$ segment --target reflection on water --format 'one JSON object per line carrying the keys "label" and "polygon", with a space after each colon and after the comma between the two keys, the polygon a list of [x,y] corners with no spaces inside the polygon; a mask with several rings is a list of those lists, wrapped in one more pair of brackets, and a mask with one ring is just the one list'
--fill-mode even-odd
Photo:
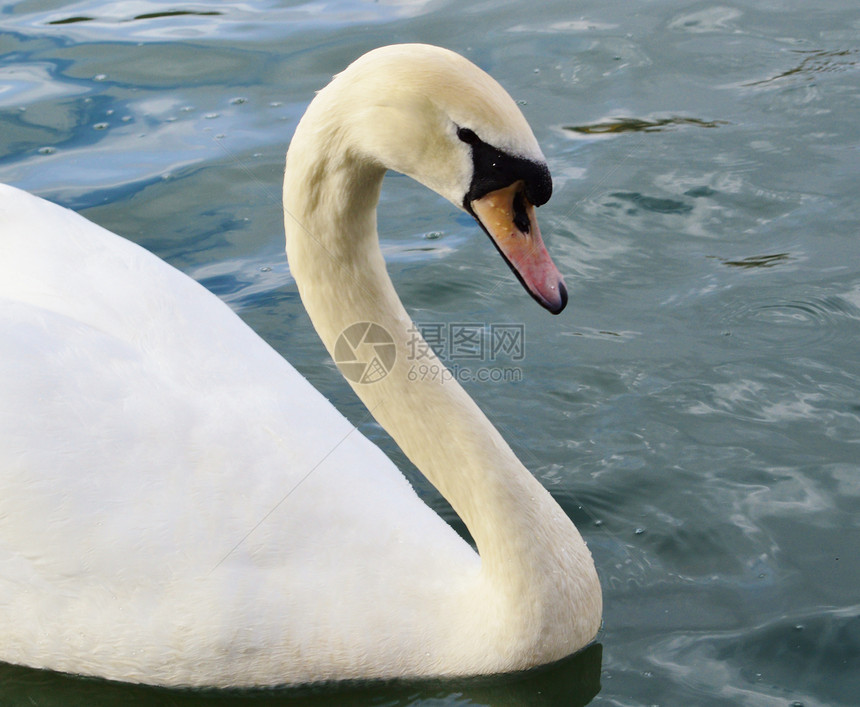
{"label": "reflection on water", "polygon": [[0,664],[0,681],[4,706],[15,707],[37,704],[41,707],[131,707],[168,704],[177,707],[195,705],[217,707],[245,707],[249,705],[300,705],[305,707],[377,705],[413,705],[418,694],[426,704],[437,704],[453,693],[470,705],[493,705],[499,707],[546,707],[563,704],[567,707],[585,707],[600,690],[602,645],[594,644],[575,655],[551,665],[527,672],[506,676],[452,680],[399,681],[256,690],[170,690],[77,677]]}
{"label": "reflection on water", "polygon": [[[164,18],[172,18],[188,16],[219,16],[224,13],[214,11],[166,10],[168,11],[146,13],[135,16],[126,21],[134,21]],[[48,21],[47,24],[52,25],[74,24],[74,23],[94,21],[96,17],[78,16],[73,16],[66,18]]]}
{"label": "reflection on water", "polygon": [[814,80],[817,74],[855,70],[859,64],[857,59],[860,49],[855,48],[835,51],[817,50],[791,50],[796,53],[804,56],[801,62],[795,67],[771,77],[747,83],[746,86],[756,86],[774,83],[790,77],[798,79]]}
{"label": "reflection on water", "polygon": [[325,2],[277,2],[266,0],[251,3],[228,0],[218,3],[216,11],[210,4],[199,9],[181,7],[159,0],[138,0],[133,3],[110,3],[103,0],[80,0],[74,3],[29,2],[20,7],[10,6],[4,9],[4,25],[11,29],[43,37],[65,36],[81,41],[127,41],[152,42],[186,40],[197,41],[209,39],[219,41],[230,38],[255,42],[314,29],[329,31],[361,24],[387,23],[402,18],[418,16],[426,11],[432,0],[393,0],[371,3],[360,0],[329,0]]}
{"label": "reflection on water", "polygon": [[719,259],[723,265],[747,269],[752,268],[768,268],[789,262],[793,259],[791,255],[787,253],[778,253],[774,254],[751,256],[738,259]]}
{"label": "reflection on water", "polygon": [[601,135],[628,132],[655,132],[683,126],[692,126],[706,128],[714,128],[727,123],[719,120],[709,121],[694,118],[673,116],[668,118],[652,119],[640,119],[629,117],[614,117],[586,125],[576,126],[564,126],[563,130],[569,131],[586,135]]}

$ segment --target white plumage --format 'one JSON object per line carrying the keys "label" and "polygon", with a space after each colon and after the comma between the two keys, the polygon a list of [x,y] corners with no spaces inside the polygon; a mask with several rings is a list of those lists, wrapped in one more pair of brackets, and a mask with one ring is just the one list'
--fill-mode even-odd
{"label": "white plumage", "polygon": [[378,50],[358,61],[318,95],[296,133],[288,158],[285,192],[288,256],[305,305],[330,351],[339,332],[356,321],[373,321],[389,330],[398,347],[397,365],[380,383],[353,386],[375,416],[459,512],[475,537],[481,558],[417,497],[397,468],[281,357],[211,293],[155,256],[63,208],[3,185],[0,193],[0,660],[121,680],[171,685],[263,685],[354,678],[487,673],[525,668],[562,657],[591,640],[600,622],[600,592],[590,555],[575,528],[458,385],[408,382],[405,340],[410,323],[388,280],[376,238],[374,210],[385,166],[404,171],[461,205],[472,175],[469,147],[455,136],[464,122],[484,139],[520,157],[542,160],[537,144],[512,100],[484,73],[451,52],[416,44]]}

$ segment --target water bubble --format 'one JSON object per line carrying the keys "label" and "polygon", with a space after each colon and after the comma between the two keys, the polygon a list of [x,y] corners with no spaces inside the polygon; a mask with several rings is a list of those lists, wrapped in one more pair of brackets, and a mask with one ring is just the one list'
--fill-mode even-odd
{"label": "water bubble", "polygon": [[204,119],[209,120],[216,119],[220,117],[220,114],[216,112],[212,112],[204,115]]}
{"label": "water bubble", "polygon": [[50,155],[56,153],[56,148],[49,146],[45,146],[38,149],[38,153],[42,155]]}
{"label": "water bubble", "polygon": [[94,76],[93,79],[95,81],[101,82],[106,80],[108,75],[101,73]]}
{"label": "water bubble", "polygon": [[235,97],[230,100],[230,104],[235,105],[239,105],[243,104],[247,102],[247,98],[243,97]]}
{"label": "water bubble", "polygon": [[640,535],[644,534],[645,530],[644,528],[638,527],[634,530],[634,534],[636,535]]}
{"label": "water bubble", "polygon": [[93,125],[93,129],[98,130],[104,130],[108,128],[109,124],[105,122],[100,122]]}

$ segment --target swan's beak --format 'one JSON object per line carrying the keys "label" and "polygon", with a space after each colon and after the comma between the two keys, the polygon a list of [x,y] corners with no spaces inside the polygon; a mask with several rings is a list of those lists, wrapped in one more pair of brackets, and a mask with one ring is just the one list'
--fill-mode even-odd
{"label": "swan's beak", "polygon": [[562,277],[545,248],[536,219],[534,207],[525,196],[523,181],[518,181],[510,186],[492,192],[469,203],[471,211],[523,285],[536,301],[552,313],[557,314],[563,310],[567,302],[567,291]]}

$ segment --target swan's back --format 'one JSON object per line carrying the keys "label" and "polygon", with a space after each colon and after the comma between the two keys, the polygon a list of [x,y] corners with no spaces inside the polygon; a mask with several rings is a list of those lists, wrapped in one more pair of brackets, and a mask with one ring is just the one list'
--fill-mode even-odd
{"label": "swan's back", "polygon": [[[45,667],[129,679],[170,682],[213,681],[209,662],[228,665],[242,684],[291,681],[282,664],[302,660],[300,679],[312,679],[316,654],[321,665],[340,649],[327,642],[339,633],[372,633],[373,625],[400,620],[419,594],[437,592],[439,579],[479,566],[473,551],[419,499],[394,465],[284,360],[207,290],[154,256],[73,213],[15,189],[0,186],[0,508],[0,660],[26,663],[37,645]],[[196,656],[195,666],[182,665],[179,656]]]}

